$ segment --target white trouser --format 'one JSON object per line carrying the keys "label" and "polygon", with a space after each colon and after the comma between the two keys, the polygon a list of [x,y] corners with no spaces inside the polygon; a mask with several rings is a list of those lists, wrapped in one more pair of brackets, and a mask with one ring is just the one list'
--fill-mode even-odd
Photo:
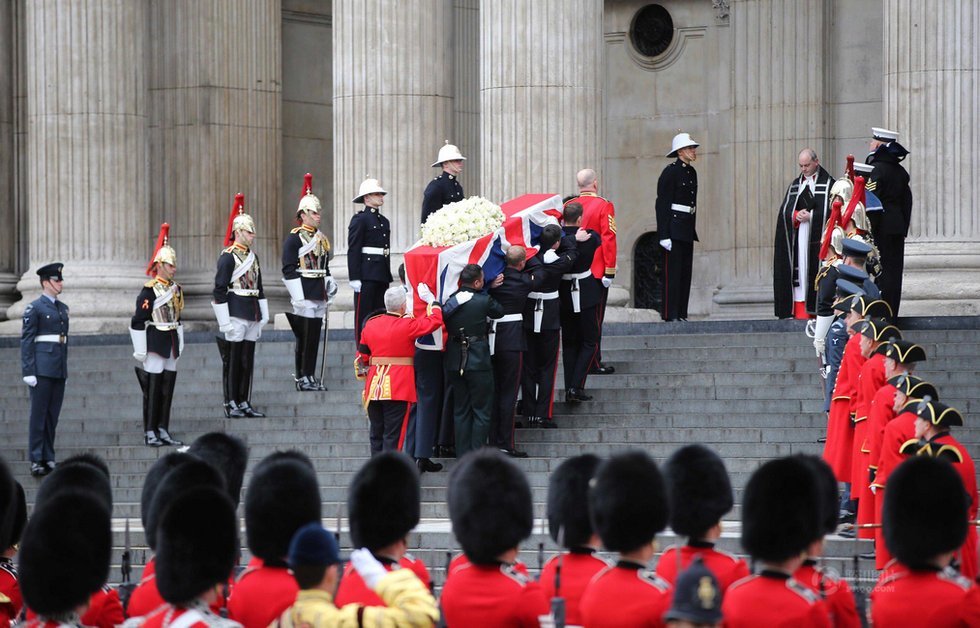
{"label": "white trouser", "polygon": [[230,322],[234,328],[231,331],[225,332],[225,339],[230,342],[240,342],[244,340],[253,341],[257,341],[261,335],[262,327],[260,321],[247,321],[243,319],[235,317],[230,317]]}
{"label": "white trouser", "polygon": [[292,302],[293,314],[300,317],[322,319],[327,309],[327,301],[304,300]]}
{"label": "white trouser", "polygon": [[148,352],[143,363],[143,370],[148,373],[155,374],[161,373],[164,370],[173,371],[177,371],[177,360],[171,355],[165,358],[153,352]]}

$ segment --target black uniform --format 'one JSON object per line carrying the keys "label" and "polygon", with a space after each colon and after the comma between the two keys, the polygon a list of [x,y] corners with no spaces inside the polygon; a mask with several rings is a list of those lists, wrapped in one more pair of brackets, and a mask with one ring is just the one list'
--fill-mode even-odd
{"label": "black uniform", "polygon": [[43,295],[26,307],[23,316],[21,343],[21,364],[23,377],[35,376],[38,382],[30,389],[31,407],[29,429],[29,460],[43,466],[48,462],[52,467],[55,461],[54,441],[65,390],[67,375],[67,340],[69,325],[69,307],[59,300]]}
{"label": "black uniform", "polygon": [[314,377],[322,325],[322,315],[316,314],[326,307],[328,282],[332,282],[328,266],[330,254],[329,242],[314,226],[300,226],[290,231],[283,244],[282,263],[283,279],[290,281],[300,279],[304,300],[317,303],[318,308],[305,308],[302,312],[298,309],[286,315],[297,341],[295,352],[295,377],[300,390],[326,390]]}
{"label": "black uniform", "polygon": [[523,316],[528,296],[533,287],[532,275],[509,267],[503,270],[504,280],[500,286],[489,289],[489,294],[500,303],[503,309],[503,317],[491,322],[490,334],[495,387],[493,408],[491,420],[490,445],[499,448],[514,449],[514,417],[517,398],[520,387],[524,353],[527,349],[523,320]]}
{"label": "black uniform", "polygon": [[909,185],[910,175],[899,163],[908,154],[900,144],[894,142],[888,145],[882,145],[867,158],[867,163],[874,166],[865,189],[874,193],[880,200],[884,211],[869,213],[874,242],[879,252],[881,267],[879,282],[883,298],[891,307],[896,318],[899,314],[903,279],[905,239],[909,230],[913,200]]}
{"label": "black uniform", "polygon": [[463,189],[457,177],[444,171],[430,182],[424,191],[421,215],[421,224],[425,223],[429,215],[439,210],[446,204],[463,200],[464,196]]}
{"label": "black uniform", "polygon": [[[696,231],[697,175],[695,169],[678,158],[666,167],[659,178],[656,205],[658,240],[671,239],[671,248],[664,256],[663,308],[661,315],[664,320],[687,319],[693,263],[693,242],[699,241]],[[685,212],[673,206],[689,208]]]}
{"label": "black uniform", "polygon": [[[487,334],[489,318],[500,318],[503,314],[503,307],[489,295],[477,292],[470,287],[464,287],[446,302],[443,313],[448,336],[444,365],[453,390],[456,449],[457,456],[461,457],[468,451],[479,448],[486,444],[490,426],[494,388],[492,365]],[[467,302],[460,304],[457,297],[465,293],[474,295]]]}
{"label": "black uniform", "polygon": [[[592,275],[591,268],[596,253],[601,243],[599,233],[589,230],[590,238],[583,242],[575,241],[578,254],[571,268],[563,275],[559,290],[560,298],[560,311],[565,389],[585,389],[586,378],[597,353],[600,333],[600,314],[599,307],[603,292],[601,282]],[[564,227],[565,237],[573,240],[579,227]]]}
{"label": "black uniform", "polygon": [[[182,288],[179,284],[158,277],[144,284],[137,298],[135,311],[131,321],[131,329],[146,332],[146,350],[166,360],[170,358],[179,359],[181,351],[181,336],[179,318],[184,304]],[[152,373],[137,367],[136,373],[143,392],[143,431],[157,433],[162,429],[167,441],[182,444],[170,437],[169,427],[177,371],[164,367],[162,372]]]}
{"label": "black uniform", "polygon": [[348,268],[350,281],[362,281],[361,289],[355,296],[355,341],[359,341],[360,333],[364,320],[374,312],[384,308],[384,294],[393,278],[390,267],[390,222],[376,207],[365,207],[351,218],[348,231]]}

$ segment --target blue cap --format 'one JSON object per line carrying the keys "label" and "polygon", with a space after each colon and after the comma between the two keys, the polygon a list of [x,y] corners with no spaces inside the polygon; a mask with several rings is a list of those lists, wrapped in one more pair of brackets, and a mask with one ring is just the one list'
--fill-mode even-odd
{"label": "blue cap", "polygon": [[869,278],[868,273],[863,270],[844,264],[837,265],[839,278],[858,284],[862,283]]}
{"label": "blue cap", "polygon": [[290,567],[301,566],[332,565],[340,562],[337,543],[333,534],[325,529],[319,522],[307,524],[297,530],[290,543],[287,560]]}
{"label": "blue cap", "polygon": [[55,262],[38,268],[36,272],[42,281],[55,279],[60,281],[63,280],[62,271],[64,264],[59,262]]}
{"label": "blue cap", "polygon": [[865,257],[871,254],[872,248],[870,245],[859,239],[855,238],[844,238],[842,244],[842,250],[843,256],[852,256]]}

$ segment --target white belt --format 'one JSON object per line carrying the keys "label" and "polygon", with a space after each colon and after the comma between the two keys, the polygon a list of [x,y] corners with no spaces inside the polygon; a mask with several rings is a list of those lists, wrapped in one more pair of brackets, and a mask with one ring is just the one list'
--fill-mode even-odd
{"label": "white belt", "polygon": [[575,273],[567,274],[562,275],[562,279],[567,281],[584,279],[591,276],[591,270],[586,270],[579,273]]}
{"label": "white belt", "polygon": [[178,322],[160,322],[146,321],[146,327],[154,327],[160,331],[169,331],[176,330],[178,326]]}
{"label": "white belt", "polygon": [[488,342],[490,349],[490,354],[493,355],[495,351],[495,340],[497,323],[518,322],[523,320],[523,314],[519,313],[515,313],[513,314],[508,314],[496,319],[487,318],[490,323],[490,328],[488,334]]}
{"label": "white belt", "polygon": [[327,274],[327,269],[305,269],[303,270],[299,270],[298,273],[301,277],[308,278],[324,278]]}
{"label": "white belt", "polygon": [[53,334],[48,334],[44,335],[39,335],[35,337],[35,343],[49,342],[63,344],[67,342],[67,338],[65,335]]}
{"label": "white belt", "polygon": [[591,270],[587,270],[579,273],[566,274],[562,276],[562,281],[572,281],[571,291],[570,295],[574,313],[581,313],[579,280],[592,276],[591,275]]}
{"label": "white belt", "polygon": [[244,297],[255,297],[259,296],[259,291],[256,289],[240,289],[236,288],[231,290],[233,294]]}
{"label": "white belt", "polygon": [[680,204],[671,204],[671,210],[685,213],[694,214],[696,211],[696,207],[688,206]]}
{"label": "white belt", "polygon": [[361,252],[364,255],[378,255],[389,256],[389,249],[380,247],[362,247]]}
{"label": "white belt", "polygon": [[544,305],[544,301],[549,300],[553,300],[558,298],[558,291],[554,291],[546,293],[536,292],[530,292],[528,298],[535,300],[533,326],[533,331],[540,334],[543,317]]}

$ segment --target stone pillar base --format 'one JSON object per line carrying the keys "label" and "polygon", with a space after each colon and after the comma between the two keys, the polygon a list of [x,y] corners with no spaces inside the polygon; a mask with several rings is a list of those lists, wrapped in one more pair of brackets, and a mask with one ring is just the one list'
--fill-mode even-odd
{"label": "stone pillar base", "polygon": [[980,315],[980,293],[977,280],[980,273],[980,250],[975,242],[907,242],[902,299],[899,316],[949,316]]}
{"label": "stone pillar base", "polygon": [[15,273],[0,272],[0,321],[5,320],[10,317],[6,310],[19,300],[21,296],[17,289],[17,285],[19,278]]}

